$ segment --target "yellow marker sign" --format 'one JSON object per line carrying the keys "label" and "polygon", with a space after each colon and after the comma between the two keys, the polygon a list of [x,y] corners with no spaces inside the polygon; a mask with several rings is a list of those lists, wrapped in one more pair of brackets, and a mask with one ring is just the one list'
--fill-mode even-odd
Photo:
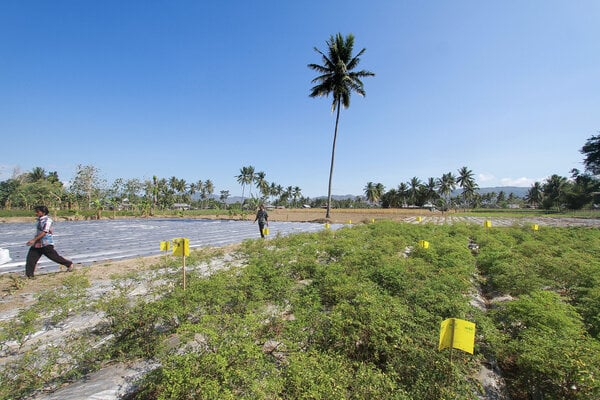
{"label": "yellow marker sign", "polygon": [[450,318],[441,323],[439,343],[438,350],[442,350],[446,348],[456,348],[464,351],[473,355],[474,348],[475,330],[476,325],[474,323],[460,319],[454,318]]}
{"label": "yellow marker sign", "polygon": [[352,220],[348,220],[348,224],[352,224]]}
{"label": "yellow marker sign", "polygon": [[539,228],[538,224],[533,224],[532,226],[532,230],[534,231],[538,231],[539,229]]}
{"label": "yellow marker sign", "polygon": [[486,220],[484,223],[484,227],[487,228],[491,228],[492,226],[492,222],[490,220]]}
{"label": "yellow marker sign", "polygon": [[167,241],[161,241],[160,244],[160,250],[163,251],[168,251],[170,248],[171,242]]}
{"label": "yellow marker sign", "polygon": [[429,246],[429,242],[424,240],[420,240],[419,242],[419,246],[425,249],[427,249]]}
{"label": "yellow marker sign", "polygon": [[330,229],[330,224],[329,223],[325,223],[325,229]]}
{"label": "yellow marker sign", "polygon": [[173,255],[176,256],[189,256],[190,254],[189,243],[189,239],[187,238],[176,238],[172,240],[173,244]]}
{"label": "yellow marker sign", "polygon": [[423,221],[422,220],[422,218],[423,217],[420,216],[416,217],[416,221],[419,222]]}
{"label": "yellow marker sign", "polygon": [[264,227],[266,228],[263,228],[262,233],[263,231],[263,235],[269,235],[270,232],[268,227]]}

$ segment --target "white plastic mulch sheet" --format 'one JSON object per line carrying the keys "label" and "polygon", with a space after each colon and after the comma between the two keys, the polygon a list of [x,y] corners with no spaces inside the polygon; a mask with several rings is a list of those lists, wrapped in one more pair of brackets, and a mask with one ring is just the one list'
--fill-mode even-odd
{"label": "white plastic mulch sheet", "polygon": [[[76,221],[54,221],[54,236],[55,248],[59,254],[75,263],[89,265],[93,263],[160,254],[160,242],[184,237],[189,239],[191,248],[211,246],[223,246],[239,242],[251,238],[260,238],[258,224],[247,221],[181,219],[124,219],[120,220]],[[30,223],[8,223],[0,225],[0,247],[9,251],[13,261],[0,264],[0,274],[11,272],[23,272],[28,248],[25,243],[36,234],[35,219]],[[325,229],[324,224],[295,222],[270,222],[270,237],[303,232],[315,232]],[[36,274],[58,270],[60,266],[42,256],[37,265]],[[342,225],[332,225],[331,229],[338,228]]]}

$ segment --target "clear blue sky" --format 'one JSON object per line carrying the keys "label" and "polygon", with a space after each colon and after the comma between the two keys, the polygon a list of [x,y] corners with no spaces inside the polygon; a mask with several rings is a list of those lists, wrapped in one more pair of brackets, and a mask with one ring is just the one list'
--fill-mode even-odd
{"label": "clear blue sky", "polygon": [[72,179],[78,164],[96,166],[105,180],[178,176],[189,182],[212,179],[217,195],[222,189],[241,196],[241,187],[235,179],[244,165],[266,173],[266,180],[285,186],[299,186],[306,197],[326,196],[335,116],[330,112],[331,98],[312,99],[308,96],[315,74],[306,64],[322,62],[313,47],[325,50],[329,35],[354,33],[356,51],[366,47],[360,66],[377,74],[364,80],[367,97],[352,96],[350,109],[342,109],[332,193],[360,195],[367,182],[383,183],[387,191],[415,176],[423,180],[467,166],[474,172],[480,187],[513,185],[528,186],[555,173],[568,177],[572,168],[583,169],[580,148],[600,127],[600,1],[569,1],[399,1],[213,1],[51,1],[1,0],[0,8],[0,181],[10,178],[16,169],[24,173],[37,166],[56,172],[65,183]]}

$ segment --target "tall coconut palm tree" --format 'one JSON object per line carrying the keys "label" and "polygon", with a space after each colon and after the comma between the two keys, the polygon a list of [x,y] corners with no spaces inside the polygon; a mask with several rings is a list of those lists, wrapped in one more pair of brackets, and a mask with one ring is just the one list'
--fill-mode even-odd
{"label": "tall coconut palm tree", "polygon": [[272,193],[275,197],[279,198],[279,202],[283,202],[283,199],[284,189],[281,184],[277,184],[275,187],[275,188]]}
{"label": "tall coconut palm tree", "polygon": [[275,182],[271,182],[268,188],[267,197],[273,196],[275,199],[278,195],[277,189],[277,185]]}
{"label": "tall coconut palm tree", "polygon": [[169,185],[169,189],[173,192],[171,193],[175,194],[178,192],[179,182],[178,178],[175,176],[170,177],[168,183]]}
{"label": "tall coconut palm tree", "polygon": [[456,185],[456,179],[454,175],[450,172],[449,172],[442,175],[442,177],[438,181],[438,191],[440,195],[444,197],[445,203],[445,208],[449,208],[450,204],[450,198],[451,192],[455,189]]}
{"label": "tall coconut palm tree", "polygon": [[268,197],[269,189],[269,184],[266,179],[266,175],[264,171],[260,171],[255,174],[254,178],[254,182],[262,197],[264,199]]}
{"label": "tall coconut palm tree", "polygon": [[309,63],[308,67],[320,74],[310,82],[317,84],[311,88],[310,97],[318,97],[332,95],[332,112],[337,110],[333,141],[328,188],[328,196],[326,218],[330,218],[331,191],[335,152],[339,121],[340,107],[349,108],[351,92],[355,92],[362,96],[366,95],[361,78],[376,75],[370,71],[362,70],[353,72],[360,62],[360,56],[366,51],[365,47],[353,57],[354,37],[351,33],[345,39],[340,32],[334,38],[333,34],[326,43],[328,48],[327,55],[315,47],[314,50],[322,56],[323,65]]}
{"label": "tall coconut palm tree", "polygon": [[410,202],[412,205],[416,205],[417,203],[418,198],[419,190],[422,185],[422,184],[418,177],[414,177],[410,180],[409,185],[409,198]]}
{"label": "tall coconut palm tree", "polygon": [[385,192],[385,186],[381,183],[377,183],[376,186],[376,190],[379,196],[379,199],[381,199],[381,198]]}
{"label": "tall coconut palm tree", "polygon": [[560,212],[562,205],[565,201],[564,196],[565,195],[564,190],[567,183],[567,178],[561,176],[554,174],[547,178],[543,185],[543,205],[545,209],[550,209],[554,207]]}
{"label": "tall coconut palm tree", "polygon": [[379,198],[376,188],[376,184],[370,181],[367,184],[364,188],[364,193],[368,201],[372,203],[376,202]]}
{"label": "tall coconut palm tree", "polygon": [[[211,180],[209,179],[202,183],[201,193],[202,205],[203,209],[204,208],[208,207],[208,201],[209,197],[213,194],[214,190],[214,186]],[[206,201],[206,206],[204,203],[205,199]]]}
{"label": "tall coconut palm tree", "polygon": [[180,201],[184,203],[189,202],[187,191],[188,186],[186,180],[182,178],[177,180],[176,188]]}
{"label": "tall coconut palm tree", "polygon": [[295,204],[297,207],[298,202],[298,198],[299,200],[301,197],[301,189],[299,186],[295,186],[293,189],[292,196]]}
{"label": "tall coconut palm tree", "polygon": [[209,179],[207,179],[204,184],[205,189],[208,195],[209,196],[213,194],[214,192],[214,186],[213,182]]}
{"label": "tall coconut palm tree", "polygon": [[163,208],[167,207],[167,205],[172,204],[174,201],[173,197],[173,193],[166,178],[162,178],[157,181],[157,188],[158,194],[157,196],[159,205]]}
{"label": "tall coconut palm tree", "polygon": [[285,191],[286,201],[290,202],[289,201],[289,199],[292,199],[293,202],[293,187],[291,186],[289,186],[285,188]]}
{"label": "tall coconut palm tree", "polygon": [[364,189],[365,196],[370,203],[378,203],[381,199],[381,198],[384,193],[384,186],[380,183],[376,184],[372,182],[368,182]]}
{"label": "tall coconut palm tree", "polygon": [[463,189],[462,193],[463,203],[466,205],[470,205],[472,199],[475,195],[475,193],[478,188],[478,186],[475,181],[473,172],[464,166],[458,170],[458,176],[456,179],[456,184]]}
{"label": "tall coconut palm tree", "polygon": [[236,176],[238,182],[242,187],[242,202],[241,204],[243,209],[245,190],[245,186],[253,184],[254,178],[254,166],[248,166],[240,168],[240,174]]}
{"label": "tall coconut palm tree", "polygon": [[426,203],[428,202],[432,204],[436,201],[437,197],[439,196],[437,192],[437,183],[435,178],[431,177],[429,177],[427,181],[422,187],[424,202]]}
{"label": "tall coconut palm tree", "polygon": [[34,167],[30,173],[28,175],[28,180],[31,182],[35,182],[40,181],[46,179],[46,170],[41,167]]}
{"label": "tall coconut palm tree", "polygon": [[462,188],[473,186],[475,183],[473,171],[469,170],[465,165],[458,170],[458,176],[456,179],[456,184],[457,184]]}
{"label": "tall coconut palm tree", "polygon": [[397,195],[400,207],[403,208],[407,205],[407,202],[409,198],[409,187],[407,183],[401,182],[398,186],[397,191]]}

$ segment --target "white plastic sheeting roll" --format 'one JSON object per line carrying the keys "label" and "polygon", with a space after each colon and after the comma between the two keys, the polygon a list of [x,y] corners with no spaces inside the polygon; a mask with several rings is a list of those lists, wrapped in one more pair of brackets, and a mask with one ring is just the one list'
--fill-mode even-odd
{"label": "white plastic sheeting roll", "polygon": [[8,249],[0,248],[0,264],[4,264],[9,262],[13,259],[10,258],[9,251]]}

